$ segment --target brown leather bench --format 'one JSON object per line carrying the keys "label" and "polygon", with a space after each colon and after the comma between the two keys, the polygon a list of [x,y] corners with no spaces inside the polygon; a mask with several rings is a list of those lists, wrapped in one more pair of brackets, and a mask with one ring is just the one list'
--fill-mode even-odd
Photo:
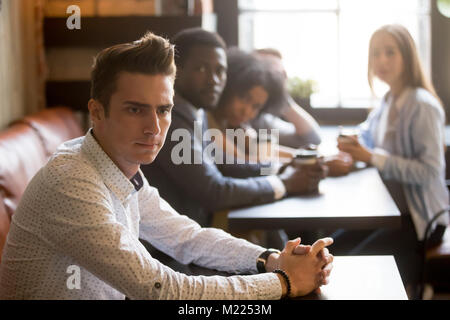
{"label": "brown leather bench", "polygon": [[57,107],[48,109],[26,117],[13,123],[7,128],[0,132],[0,254],[0,263],[2,250],[5,243],[11,219],[16,209],[20,199],[25,189],[29,182],[39,169],[45,165],[49,158],[60,144],[66,141],[80,136],[84,134],[82,127],[75,113],[70,109],[66,107]]}

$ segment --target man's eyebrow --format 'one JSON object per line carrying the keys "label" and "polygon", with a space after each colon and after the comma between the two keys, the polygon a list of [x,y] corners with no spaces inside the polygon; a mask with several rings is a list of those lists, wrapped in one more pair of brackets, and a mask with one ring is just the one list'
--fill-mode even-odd
{"label": "man's eyebrow", "polygon": [[[131,105],[142,108],[150,108],[151,106],[151,105],[134,101],[125,101],[124,104],[129,105]],[[169,104],[165,104],[157,106],[159,108],[161,107],[166,108],[170,108],[174,106],[174,104],[172,103],[167,103]]]}
{"label": "man's eyebrow", "polygon": [[143,108],[149,108],[152,106],[148,104],[147,104],[134,101],[125,101],[124,104],[131,105]]}

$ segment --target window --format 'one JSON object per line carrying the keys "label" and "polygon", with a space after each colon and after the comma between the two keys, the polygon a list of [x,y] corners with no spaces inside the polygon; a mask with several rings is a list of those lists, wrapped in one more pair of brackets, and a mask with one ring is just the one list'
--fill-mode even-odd
{"label": "window", "polygon": [[440,13],[444,16],[448,18],[450,18],[450,0],[437,0],[437,7]]}
{"label": "window", "polygon": [[[368,44],[371,34],[379,27],[388,23],[399,23],[408,28],[418,47],[426,72],[431,70],[430,0],[424,0],[263,0],[239,0],[239,47],[248,50],[269,47],[277,48],[282,54],[289,77],[297,76],[303,79],[314,79],[318,84],[318,92],[311,96],[311,107],[316,108],[366,108],[375,106],[377,102],[372,96],[367,79]],[[375,83],[375,91],[379,99],[388,88],[380,83]]]}

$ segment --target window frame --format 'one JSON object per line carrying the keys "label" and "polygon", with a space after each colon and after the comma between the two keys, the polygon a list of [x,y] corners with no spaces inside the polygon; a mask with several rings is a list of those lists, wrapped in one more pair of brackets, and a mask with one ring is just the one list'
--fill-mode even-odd
{"label": "window frame", "polygon": [[[239,8],[239,0],[229,0],[225,1],[219,0],[214,0],[214,7],[217,17],[217,32],[222,35],[228,46],[239,46],[239,15],[243,12],[255,12],[246,10],[242,11]],[[309,113],[322,125],[351,125],[360,123],[366,119],[371,110],[370,108],[347,108],[340,105],[331,108],[327,107],[313,108],[307,105],[300,105]],[[430,30],[433,30],[434,17],[436,9],[436,4],[431,0],[430,23]],[[433,60],[431,62],[431,74],[433,75],[435,70]],[[324,10],[328,12],[341,10],[338,5],[338,8],[333,10]],[[430,55],[433,56],[433,41]],[[268,10],[257,10],[256,12],[264,12]],[[338,33],[338,44],[340,35]],[[304,9],[298,11],[304,12]],[[431,39],[433,38],[433,34],[431,34]]]}

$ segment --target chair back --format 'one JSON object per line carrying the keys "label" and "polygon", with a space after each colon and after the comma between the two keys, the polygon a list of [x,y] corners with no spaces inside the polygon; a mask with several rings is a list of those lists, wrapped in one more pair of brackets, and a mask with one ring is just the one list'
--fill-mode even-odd
{"label": "chair back", "polygon": [[65,141],[83,135],[81,126],[74,112],[70,109],[66,107],[58,107],[44,110],[14,122],[7,128],[0,132],[0,250],[0,263],[2,250],[6,241],[6,237],[9,230],[12,217],[27,186],[30,181],[40,168],[46,164],[49,158],[56,150],[59,145]]}

